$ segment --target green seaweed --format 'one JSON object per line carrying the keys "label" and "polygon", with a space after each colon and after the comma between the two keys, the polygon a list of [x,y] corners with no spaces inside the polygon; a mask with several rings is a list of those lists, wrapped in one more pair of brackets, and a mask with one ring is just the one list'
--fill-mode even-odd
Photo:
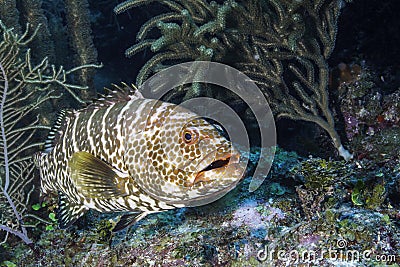
{"label": "green seaweed", "polygon": [[2,266],[9,267],[14,267],[18,266],[14,263],[10,261],[4,261],[0,263],[0,266],[4,267]]}
{"label": "green seaweed", "polygon": [[96,236],[97,242],[104,244],[109,244],[110,240],[111,242],[112,234],[112,230],[115,225],[114,223],[113,223],[109,220],[102,220],[98,222],[95,227],[97,235]]}
{"label": "green seaweed", "polygon": [[361,206],[370,209],[376,209],[380,208],[386,199],[387,195],[387,190],[385,184],[385,180],[381,179],[380,181],[377,181],[371,184],[368,184],[360,180],[354,187],[352,191],[351,197],[353,204],[357,206]]}
{"label": "green seaweed", "polygon": [[320,191],[326,189],[336,183],[340,181],[344,181],[353,175],[354,171],[345,161],[338,161],[328,160],[317,158],[312,158],[302,162],[291,170],[292,174],[300,176],[305,182],[305,187],[310,190],[315,190]]}

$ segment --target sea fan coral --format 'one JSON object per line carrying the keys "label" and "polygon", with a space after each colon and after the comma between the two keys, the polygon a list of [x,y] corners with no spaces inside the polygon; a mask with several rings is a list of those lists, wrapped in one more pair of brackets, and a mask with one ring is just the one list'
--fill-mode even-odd
{"label": "sea fan coral", "polygon": [[7,239],[9,233],[15,234],[20,237],[28,244],[33,242],[28,238],[25,225],[33,215],[29,215],[30,207],[30,199],[36,187],[34,181],[34,167],[31,157],[32,152],[37,151],[43,144],[39,139],[41,131],[50,129],[40,124],[40,108],[51,99],[56,99],[60,97],[62,88],[75,95],[73,89],[85,89],[86,87],[68,83],[68,75],[75,71],[89,66],[81,66],[68,71],[51,65],[46,58],[36,65],[32,63],[29,49],[23,52],[26,45],[33,39],[39,29],[38,27],[32,35],[28,35],[29,26],[23,35],[16,34],[13,30],[8,28],[0,20],[0,30],[2,37],[0,44],[0,62],[1,66],[0,85],[1,106],[0,113],[1,132],[0,145],[0,187],[2,192],[0,196],[0,229],[6,230],[0,234],[4,243]]}

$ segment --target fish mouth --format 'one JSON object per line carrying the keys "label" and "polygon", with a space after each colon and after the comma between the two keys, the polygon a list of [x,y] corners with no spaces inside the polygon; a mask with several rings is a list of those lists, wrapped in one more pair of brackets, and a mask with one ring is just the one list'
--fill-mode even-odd
{"label": "fish mouth", "polygon": [[235,153],[228,153],[211,162],[208,166],[207,166],[198,172],[194,179],[193,184],[195,184],[199,182],[206,182],[210,181],[210,178],[205,175],[207,172],[211,171],[218,172],[222,172],[230,165],[239,163],[240,157],[240,155]]}

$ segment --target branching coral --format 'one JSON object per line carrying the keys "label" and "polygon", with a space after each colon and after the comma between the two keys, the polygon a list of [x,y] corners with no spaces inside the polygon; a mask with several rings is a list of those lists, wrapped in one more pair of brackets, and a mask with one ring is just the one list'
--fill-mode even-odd
{"label": "branching coral", "polygon": [[[93,44],[93,39],[91,33],[89,8],[87,0],[18,0],[0,0],[0,20],[9,27],[13,27],[16,34],[21,34],[21,25],[28,23],[35,28],[41,24],[41,30],[36,34],[36,38],[29,45],[35,60],[40,60],[45,57],[48,57],[50,61],[56,64],[66,66],[92,64],[97,63],[97,51]],[[93,81],[95,73],[93,69],[86,69],[78,71],[77,76],[79,83],[88,86],[89,90],[82,91],[80,97],[87,101],[95,94]],[[72,52],[73,52],[75,61],[70,61]]]}
{"label": "branching coral", "polygon": [[18,32],[22,29],[21,28],[18,21],[19,21],[19,12],[17,9],[17,5],[16,0],[0,0],[0,20],[2,20],[4,24],[11,26],[9,27],[14,27],[14,31]]}
{"label": "branching coral", "polygon": [[53,63],[55,59],[55,49],[54,45],[48,25],[44,10],[41,8],[42,4],[42,1],[34,0],[23,0],[17,5],[21,7],[20,8],[21,15],[26,18],[26,22],[32,25],[33,29],[41,25],[41,30],[37,34],[35,38],[32,42],[31,49],[33,53],[31,54],[35,55],[35,59],[41,59],[47,56]]}
{"label": "branching coral", "polygon": [[32,44],[31,48],[35,56],[39,59],[43,58],[47,56],[53,61],[55,60],[54,45],[48,26],[47,19],[41,6],[43,1],[39,0],[22,0],[18,1],[14,0],[10,0],[4,1],[0,0],[0,20],[9,27],[13,27],[15,33],[22,34],[22,28],[19,22],[31,24],[35,29],[39,25],[41,25],[41,31],[37,33],[36,37]]}
{"label": "branching coral", "polygon": [[[91,34],[90,21],[90,16],[88,6],[89,5],[87,0],[67,0],[65,3],[67,19],[72,44],[77,56],[77,61],[78,65],[93,64],[97,63],[97,51],[94,46]],[[94,69],[85,69],[80,71],[80,82],[94,89],[93,81],[94,75]],[[92,99],[95,95],[89,91],[84,91],[82,97],[87,100]]]}
{"label": "branching coral", "polygon": [[[328,69],[327,60],[334,48],[337,26],[337,21],[343,1],[337,0],[321,0],[317,1],[307,0],[258,0],[242,1],[226,0],[222,3],[193,0],[189,1],[177,0],[130,0],[117,5],[114,11],[118,14],[129,9],[154,2],[158,2],[168,7],[171,11],[154,17],[143,25],[137,35],[138,43],[126,50],[126,55],[130,56],[148,48],[156,54],[143,66],[137,78],[137,84],[141,85],[152,73],[167,65],[177,62],[192,60],[210,60],[228,64],[242,71],[257,83],[267,98],[277,118],[283,117],[314,122],[327,131],[340,155],[348,160],[353,156],[342,146],[340,138],[336,130],[328,99]],[[194,86],[185,93],[191,96],[200,95],[199,86]],[[158,28],[161,33],[160,38],[151,38],[151,31]]]}
{"label": "branching coral", "polygon": [[90,66],[81,66],[68,71],[51,65],[46,58],[36,65],[31,62],[30,50],[25,50],[26,45],[32,41],[39,28],[35,30],[33,35],[29,36],[29,26],[23,35],[16,34],[13,30],[7,28],[0,20],[0,32],[2,36],[0,43],[0,64],[1,68],[0,83],[0,94],[1,98],[0,119],[1,128],[0,147],[0,186],[1,190],[0,197],[0,229],[5,231],[6,235],[1,235],[3,242],[7,240],[9,232],[18,236],[28,244],[32,243],[27,234],[25,221],[29,216],[30,198],[35,189],[34,176],[34,167],[30,154],[44,144],[38,140],[38,134],[42,131],[50,128],[39,124],[41,111],[45,114],[46,110],[40,110],[43,104],[53,99],[57,99],[61,96],[60,89],[62,88],[75,95],[73,90],[88,88],[68,83],[68,76],[76,71]]}

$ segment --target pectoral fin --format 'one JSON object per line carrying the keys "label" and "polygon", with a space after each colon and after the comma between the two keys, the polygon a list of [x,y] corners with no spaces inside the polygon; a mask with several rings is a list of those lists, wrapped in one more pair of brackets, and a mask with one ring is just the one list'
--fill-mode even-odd
{"label": "pectoral fin", "polygon": [[73,155],[69,162],[69,166],[71,170],[71,178],[78,189],[85,197],[92,198],[107,199],[126,196],[128,195],[126,184],[130,179],[128,175],[124,176],[124,174],[107,163],[96,157],[90,153],[81,151],[73,154]]}

